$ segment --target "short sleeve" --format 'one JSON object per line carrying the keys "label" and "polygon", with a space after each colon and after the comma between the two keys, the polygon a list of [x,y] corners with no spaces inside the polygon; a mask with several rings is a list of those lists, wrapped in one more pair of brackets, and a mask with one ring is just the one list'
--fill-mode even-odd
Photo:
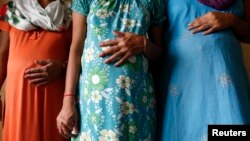
{"label": "short sleeve", "polygon": [[4,31],[9,32],[9,31],[11,27],[7,22],[0,20],[0,30]]}
{"label": "short sleeve", "polygon": [[0,7],[0,30],[4,31],[9,32],[10,28],[10,25],[6,22],[4,21],[6,18],[7,4],[9,3],[6,3]]}
{"label": "short sleeve", "polygon": [[71,9],[75,12],[82,14],[86,16],[88,15],[90,7],[90,4],[92,0],[73,0],[72,6]]}
{"label": "short sleeve", "polygon": [[161,26],[163,25],[166,19],[166,15],[165,10],[166,12],[165,7],[165,5],[163,1],[164,0],[152,0],[153,5],[152,3],[151,19],[151,24]]}

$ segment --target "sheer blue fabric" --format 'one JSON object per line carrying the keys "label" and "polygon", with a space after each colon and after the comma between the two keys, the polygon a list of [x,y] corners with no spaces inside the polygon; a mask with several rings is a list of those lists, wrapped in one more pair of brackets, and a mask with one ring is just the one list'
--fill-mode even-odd
{"label": "sheer blue fabric", "polygon": [[[168,13],[169,25],[165,38],[168,57],[165,61],[163,75],[165,76],[161,84],[162,92],[161,98],[164,111],[163,121],[161,131],[161,140],[166,141],[207,141],[207,126],[210,124],[250,124],[250,106],[249,101],[250,92],[249,83],[244,66],[240,44],[231,29],[224,30],[205,36],[201,33],[193,34],[188,29],[188,24],[198,17],[199,17],[215,9],[206,6],[197,1],[189,0],[165,0],[167,13]],[[241,0],[237,0],[230,8],[223,12],[231,13],[240,16],[243,14],[243,5]]]}

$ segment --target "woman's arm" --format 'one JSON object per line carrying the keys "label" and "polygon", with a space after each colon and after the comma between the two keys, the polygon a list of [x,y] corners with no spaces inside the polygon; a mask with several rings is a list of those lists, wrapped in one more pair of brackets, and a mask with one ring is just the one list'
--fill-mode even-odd
{"label": "woman's arm", "polygon": [[86,17],[80,14],[73,12],[72,18],[73,26],[73,32],[72,41],[70,49],[68,64],[67,69],[66,78],[65,93],[70,94],[75,94],[77,82],[78,82],[81,64],[81,59],[84,43],[86,35],[86,27],[87,29],[86,21]]}
{"label": "woman's arm", "polygon": [[220,12],[210,12],[200,17],[199,17],[193,21],[188,25],[189,30],[192,30],[193,33],[204,31],[203,34],[205,35],[209,34],[228,28],[232,28],[235,34],[239,39],[241,41],[246,43],[250,43],[250,1],[248,0],[244,0],[244,16],[241,18],[238,17],[232,14]]}
{"label": "woman's arm", "polygon": [[9,52],[9,33],[4,31],[0,31],[0,88],[1,88],[6,77],[7,71],[8,54]]}
{"label": "woman's arm", "polygon": [[72,16],[73,28],[73,32],[72,41],[70,49],[69,57],[66,75],[65,94],[63,102],[63,105],[62,109],[57,118],[57,124],[59,131],[64,137],[68,138],[72,136],[72,131],[77,132],[78,132],[78,115],[75,106],[75,95],[77,82],[79,78],[80,69],[81,65],[81,57],[83,49],[83,45],[85,40],[86,32],[86,17],[80,14],[73,12]]}
{"label": "woman's arm", "polygon": [[104,57],[108,55],[111,55],[105,61],[105,63],[111,63],[117,61],[114,66],[119,66],[125,62],[129,57],[136,55],[140,53],[144,53],[146,57],[147,57],[152,60],[157,60],[160,56],[162,51],[163,41],[163,28],[158,26],[151,26],[148,33],[149,37],[150,38],[146,38],[146,36],[139,35],[128,32],[119,32],[115,31],[114,33],[116,37],[115,39],[110,40],[99,43],[101,47],[110,47],[104,51],[100,54],[100,57]]}
{"label": "woman's arm", "polygon": [[[9,34],[8,32],[2,31],[0,29],[0,90],[2,86],[7,74],[7,64],[8,60],[9,46]],[[0,122],[2,119],[2,106],[1,95],[0,98]]]}

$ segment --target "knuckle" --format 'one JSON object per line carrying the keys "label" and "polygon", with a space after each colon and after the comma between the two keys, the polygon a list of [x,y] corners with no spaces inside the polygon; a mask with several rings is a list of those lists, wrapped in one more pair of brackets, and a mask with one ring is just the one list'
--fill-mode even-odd
{"label": "knuckle", "polygon": [[120,37],[120,40],[121,42],[125,41],[126,38],[124,37]]}
{"label": "knuckle", "polygon": [[101,44],[104,46],[108,46],[108,42],[106,41]]}
{"label": "knuckle", "polygon": [[211,16],[213,15],[213,12],[207,12],[209,13],[206,15]]}
{"label": "knuckle", "polygon": [[221,27],[223,25],[219,22],[216,22],[218,23],[214,26],[217,27]]}
{"label": "knuckle", "polygon": [[45,68],[41,69],[43,72],[48,72],[48,67],[43,67]]}

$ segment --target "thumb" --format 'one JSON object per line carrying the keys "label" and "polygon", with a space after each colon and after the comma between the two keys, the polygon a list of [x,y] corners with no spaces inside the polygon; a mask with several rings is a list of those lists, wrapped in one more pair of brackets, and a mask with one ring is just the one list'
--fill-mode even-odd
{"label": "thumb", "polygon": [[77,135],[79,133],[78,126],[78,119],[75,115],[73,129],[72,128],[72,133],[73,135]]}
{"label": "thumb", "polygon": [[113,34],[117,37],[121,37],[125,36],[125,33],[124,32],[114,31],[113,30]]}
{"label": "thumb", "polygon": [[36,60],[36,62],[34,63],[41,65],[46,65],[51,62],[49,61],[51,60],[47,59],[45,60]]}

